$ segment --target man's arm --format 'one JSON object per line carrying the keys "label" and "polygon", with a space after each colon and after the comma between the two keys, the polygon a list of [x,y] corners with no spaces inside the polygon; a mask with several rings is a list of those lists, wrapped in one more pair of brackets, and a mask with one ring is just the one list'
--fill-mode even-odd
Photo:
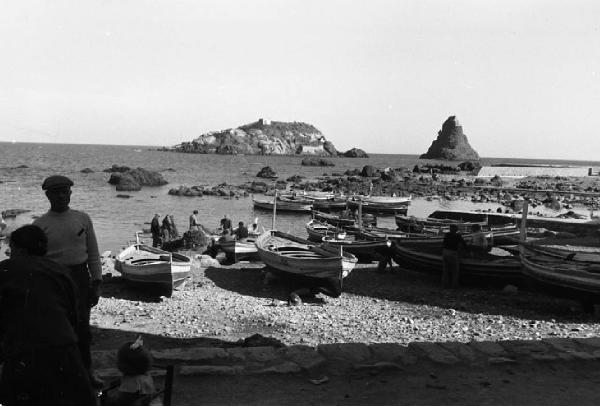
{"label": "man's arm", "polygon": [[102,268],[97,241],[94,230],[92,220],[87,215],[88,225],[86,235],[86,242],[88,258],[87,261],[88,266],[92,279],[102,281]]}

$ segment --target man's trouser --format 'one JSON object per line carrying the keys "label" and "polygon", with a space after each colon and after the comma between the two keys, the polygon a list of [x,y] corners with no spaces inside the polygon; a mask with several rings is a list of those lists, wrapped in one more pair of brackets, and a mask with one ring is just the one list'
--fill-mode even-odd
{"label": "man's trouser", "polygon": [[90,326],[91,292],[90,274],[86,263],[75,265],[69,265],[70,275],[75,284],[77,290],[78,306],[78,324],[76,332],[78,336],[78,343],[83,363],[87,369],[91,369],[91,348],[90,350],[92,336]]}

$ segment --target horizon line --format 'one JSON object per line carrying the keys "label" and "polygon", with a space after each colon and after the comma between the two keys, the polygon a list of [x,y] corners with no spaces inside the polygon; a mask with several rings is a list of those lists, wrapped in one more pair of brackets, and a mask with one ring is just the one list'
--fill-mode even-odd
{"label": "horizon line", "polygon": [[[0,140],[0,144],[37,144],[60,145],[73,145],[106,146],[122,146],[131,147],[154,148],[171,148],[172,146],[146,144],[113,144],[91,143],[76,143],[54,142],[32,141]],[[553,157],[547,158],[525,157],[513,157],[480,157],[479,160],[486,159],[508,159],[531,160],[543,160],[564,161],[587,162],[595,162],[600,164],[600,160],[586,159],[581,159],[559,158]],[[392,153],[374,152],[364,151],[368,154],[383,155],[391,155],[418,156],[422,155],[422,153]],[[473,161],[467,159],[454,161],[439,159],[423,159],[423,160],[456,162],[461,161]],[[282,154],[270,154],[265,156],[278,156]],[[310,155],[296,154],[299,156],[312,156]],[[260,155],[258,154],[241,154],[244,155]],[[210,154],[213,155],[227,155],[225,154]]]}

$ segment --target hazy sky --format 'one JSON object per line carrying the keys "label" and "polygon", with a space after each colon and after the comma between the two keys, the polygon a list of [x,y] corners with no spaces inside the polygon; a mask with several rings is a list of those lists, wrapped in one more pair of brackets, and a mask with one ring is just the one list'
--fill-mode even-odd
{"label": "hazy sky", "polygon": [[484,157],[526,157],[600,160],[600,1],[578,1],[479,1],[376,0],[358,1],[296,0],[227,1],[73,0],[19,1],[5,2],[0,13],[0,140],[13,141],[157,145],[171,145],[192,139],[205,132],[235,127],[263,117],[281,121],[306,121],[316,126],[340,150],[358,147],[373,153],[421,154],[427,150],[447,116],[457,115],[472,146]]}

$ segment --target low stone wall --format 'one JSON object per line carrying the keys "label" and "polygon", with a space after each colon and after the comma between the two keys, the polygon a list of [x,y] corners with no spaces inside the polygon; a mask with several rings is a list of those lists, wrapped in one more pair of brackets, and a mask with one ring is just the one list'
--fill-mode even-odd
{"label": "low stone wall", "polygon": [[[162,349],[152,352],[155,362],[165,365],[177,365],[177,373],[185,375],[198,374],[236,375],[274,373],[295,373],[320,369],[333,369],[337,371],[346,369],[395,368],[401,369],[405,366],[423,362],[431,362],[441,364],[494,365],[541,361],[545,362],[560,361],[600,361],[600,338],[546,338],[540,340],[474,341],[469,343],[453,342],[414,342],[406,346],[393,343],[370,344],[356,343],[325,344],[314,347],[298,345],[280,348],[268,347],[253,347],[219,348],[207,347]],[[94,366],[102,377],[118,376],[119,372],[116,368],[116,353],[109,351],[98,351],[93,353]]]}

